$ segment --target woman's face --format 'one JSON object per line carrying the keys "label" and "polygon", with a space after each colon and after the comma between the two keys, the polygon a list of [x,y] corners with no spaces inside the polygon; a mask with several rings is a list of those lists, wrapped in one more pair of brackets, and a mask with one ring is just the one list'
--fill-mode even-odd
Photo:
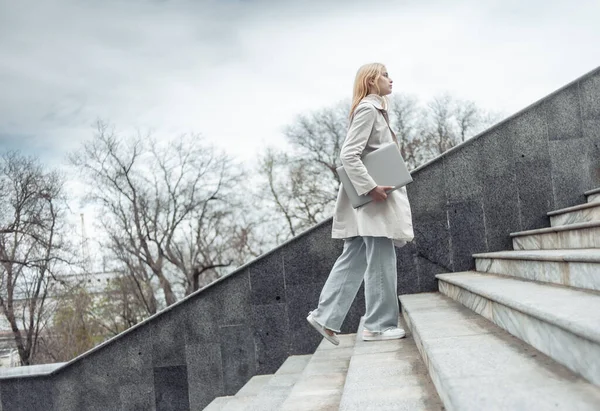
{"label": "woman's face", "polygon": [[388,95],[392,93],[392,85],[393,81],[389,76],[387,69],[383,68],[385,69],[382,71],[382,75],[378,78],[377,84],[379,87],[379,92],[378,94],[382,96]]}

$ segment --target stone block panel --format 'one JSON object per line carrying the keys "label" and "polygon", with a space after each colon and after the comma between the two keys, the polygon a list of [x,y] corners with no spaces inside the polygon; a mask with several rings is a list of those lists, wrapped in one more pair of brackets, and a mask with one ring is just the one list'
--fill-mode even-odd
{"label": "stone block panel", "polygon": [[195,411],[203,410],[214,398],[225,395],[223,361],[220,342],[218,343],[206,343],[188,344],[186,348],[187,368],[189,388],[190,410]]}
{"label": "stone block panel", "polygon": [[254,333],[254,341],[256,349],[257,371],[258,374],[273,374],[289,356],[290,332],[288,323],[287,308],[285,304],[272,304],[270,305],[263,305],[253,306],[252,321]]}
{"label": "stone block panel", "polygon": [[467,201],[448,205],[448,212],[452,246],[451,250],[452,267],[454,272],[465,271],[474,269],[475,263],[472,254],[485,252],[487,248],[485,230],[483,205],[480,199],[479,201]]}
{"label": "stone block panel", "polygon": [[256,349],[254,344],[253,331],[250,324],[245,324],[221,326],[220,330],[221,340],[221,352],[224,390],[226,395],[234,395],[250,378],[256,374],[257,365],[256,362]]}
{"label": "stone block panel", "polygon": [[583,120],[600,120],[600,69],[578,83],[578,90],[580,97],[582,117]]}
{"label": "stone block panel", "polygon": [[325,224],[312,231],[309,235],[300,237],[287,245],[282,250],[286,287],[304,284],[324,284],[327,277],[337,258],[341,253],[343,246],[343,241],[338,239],[331,239],[331,224]]}
{"label": "stone block panel", "polygon": [[274,304],[280,304],[285,303],[285,278],[283,262],[283,256],[278,252],[274,252],[264,257],[257,261],[248,268],[250,277],[251,297],[251,304],[255,305]]}
{"label": "stone block panel", "polygon": [[154,367],[154,374],[155,407],[156,411],[190,411],[190,406],[188,391],[187,366],[167,366],[165,367]]}
{"label": "stone block panel", "polygon": [[506,126],[502,126],[483,137],[478,141],[479,155],[479,174],[482,180],[482,199],[487,251],[496,251],[510,249],[511,244],[509,234],[519,230],[520,226],[519,203],[517,187],[515,166],[511,139]]}
{"label": "stone block panel", "polygon": [[577,85],[562,90],[543,103],[547,118],[546,118],[548,129],[548,137],[550,141],[557,140],[563,140],[578,139],[582,137],[581,121],[582,119],[581,115],[580,98]]}

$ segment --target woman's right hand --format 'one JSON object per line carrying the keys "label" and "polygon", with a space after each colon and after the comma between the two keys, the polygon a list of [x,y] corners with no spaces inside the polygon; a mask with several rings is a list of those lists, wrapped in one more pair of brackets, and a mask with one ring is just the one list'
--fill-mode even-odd
{"label": "woman's right hand", "polygon": [[369,192],[369,194],[375,202],[387,200],[387,195],[386,190],[390,190],[394,188],[393,186],[377,186]]}

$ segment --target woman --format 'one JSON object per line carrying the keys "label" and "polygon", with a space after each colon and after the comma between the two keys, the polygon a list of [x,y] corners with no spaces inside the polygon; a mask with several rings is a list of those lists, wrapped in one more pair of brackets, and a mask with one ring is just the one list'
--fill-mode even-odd
{"label": "woman", "polygon": [[358,70],[354,84],[353,99],[350,114],[350,125],[340,155],[342,163],[358,195],[369,194],[374,200],[354,210],[343,187],[339,189],[333,221],[332,237],[344,239],[343,251],[335,263],[320,295],[318,307],[309,313],[307,319],[311,325],[333,344],[338,345],[339,341],[335,333],[339,333],[342,324],[364,278],[366,310],[362,340],[371,341],[401,338],[405,336],[404,330],[398,327],[399,307],[397,295],[397,277],[395,245],[400,247],[413,239],[411,212],[405,187],[386,193],[392,187],[378,186],[370,176],[361,160],[362,156],[396,140],[389,126],[386,96],[392,92],[392,80],[383,64],[374,63],[363,66]]}

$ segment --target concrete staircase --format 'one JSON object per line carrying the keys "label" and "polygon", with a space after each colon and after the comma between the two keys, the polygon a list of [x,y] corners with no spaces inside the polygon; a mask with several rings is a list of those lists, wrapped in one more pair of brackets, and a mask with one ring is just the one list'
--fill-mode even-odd
{"label": "concrete staircase", "polygon": [[440,293],[401,296],[403,313],[439,394],[448,410],[547,410],[554,409],[577,410],[600,410],[600,293],[600,188],[586,193],[587,204],[550,212],[551,228],[511,234],[514,251],[475,254],[476,271],[437,275]]}
{"label": "concrete staircase", "polygon": [[587,203],[548,213],[552,227],[511,234],[514,251],[474,254],[476,271],[437,275],[439,292],[399,296],[403,313],[400,322],[408,330],[406,339],[380,342],[363,342],[359,337],[362,331],[362,321],[356,334],[340,336],[341,344],[336,347],[324,340],[312,356],[290,357],[274,375],[253,377],[235,396],[216,398],[205,410],[458,410],[462,411],[501,410],[600,410],[600,188],[586,192]]}
{"label": "concrete staircase", "polygon": [[[362,321],[356,334],[340,335],[340,346],[335,346],[324,339],[313,355],[289,358],[274,375],[253,377],[235,396],[217,398],[204,409],[210,411],[222,410],[237,411],[314,411],[345,410],[349,411],[380,410],[440,411],[444,408],[428,375],[427,370],[414,341],[409,335],[405,339],[380,342],[363,342],[360,337],[363,326]],[[289,361],[298,361],[294,367],[290,367]]]}

